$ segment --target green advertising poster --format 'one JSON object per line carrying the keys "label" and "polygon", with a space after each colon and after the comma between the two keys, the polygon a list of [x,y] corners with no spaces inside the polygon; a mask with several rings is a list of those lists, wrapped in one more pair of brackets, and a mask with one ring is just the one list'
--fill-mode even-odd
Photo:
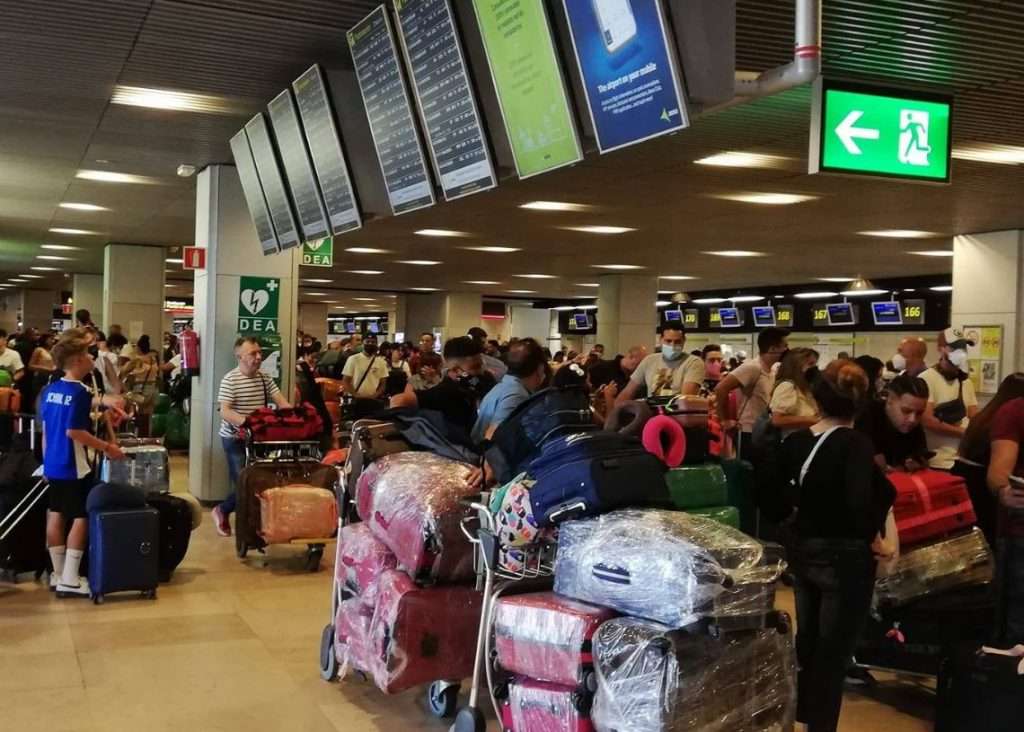
{"label": "green advertising poster", "polygon": [[329,268],[333,266],[333,237],[326,237],[326,238],[309,241],[303,244],[302,260],[303,265]]}
{"label": "green advertising poster", "polygon": [[810,173],[831,172],[862,174],[937,182],[948,182],[950,176],[951,128],[951,100],[940,96],[819,81],[816,87],[811,140]]}
{"label": "green advertising poster", "polygon": [[238,335],[256,337],[260,342],[263,358],[261,370],[271,376],[280,387],[281,380],[282,343],[278,325],[280,293],[280,278],[241,276],[239,289],[237,329]]}
{"label": "green advertising poster", "polygon": [[543,0],[473,0],[474,5],[504,121],[520,178],[524,178],[577,162],[582,156],[574,121],[555,49]]}

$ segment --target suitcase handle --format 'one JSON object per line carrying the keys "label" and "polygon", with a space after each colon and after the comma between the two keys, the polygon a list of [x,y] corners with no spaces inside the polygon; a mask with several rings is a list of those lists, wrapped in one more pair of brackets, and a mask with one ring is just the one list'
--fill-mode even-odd
{"label": "suitcase handle", "polygon": [[579,514],[587,511],[587,505],[585,501],[578,501],[576,502],[557,507],[547,512],[546,517],[550,523],[556,523],[560,521],[565,520],[574,514]]}

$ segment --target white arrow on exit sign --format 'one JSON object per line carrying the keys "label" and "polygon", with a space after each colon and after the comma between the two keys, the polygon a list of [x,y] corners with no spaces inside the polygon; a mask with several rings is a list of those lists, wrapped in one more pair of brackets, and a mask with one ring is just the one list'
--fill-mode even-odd
{"label": "white arrow on exit sign", "polygon": [[859,128],[855,126],[865,112],[858,110],[852,110],[836,128],[835,132],[846,149],[850,154],[859,155],[863,152],[854,140],[858,139],[878,140],[880,136],[880,130],[869,128]]}

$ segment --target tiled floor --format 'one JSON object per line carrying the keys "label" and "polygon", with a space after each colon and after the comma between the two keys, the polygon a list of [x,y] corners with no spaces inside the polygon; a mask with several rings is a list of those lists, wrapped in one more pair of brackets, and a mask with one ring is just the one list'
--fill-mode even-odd
{"label": "tiled floor", "polygon": [[[373,730],[445,730],[447,725],[428,716],[417,692],[386,699],[367,683],[353,678],[333,685],[319,680],[316,662],[320,633],[330,611],[330,565],[315,575],[301,571],[301,551],[272,548],[265,560],[257,555],[243,563],[235,558],[231,541],[216,537],[207,518],[193,536],[189,554],[170,584],[161,586],[156,602],[128,595],[110,596],[102,607],[78,600],[58,600],[29,580],[14,587],[0,584],[0,730],[14,732],[363,732]],[[924,732],[931,729],[929,694],[904,683],[886,681],[871,699],[848,693],[841,732]],[[183,459],[175,458],[172,468],[177,490],[183,490],[187,469]]]}

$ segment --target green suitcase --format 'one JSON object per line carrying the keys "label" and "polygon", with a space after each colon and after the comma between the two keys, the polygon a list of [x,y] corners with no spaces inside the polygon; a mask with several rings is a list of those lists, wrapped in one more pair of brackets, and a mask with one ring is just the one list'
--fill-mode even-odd
{"label": "green suitcase", "polygon": [[737,508],[729,506],[688,509],[687,513],[694,515],[698,515],[707,517],[736,529],[740,529],[740,514]]}
{"label": "green suitcase", "polygon": [[188,449],[190,438],[190,418],[178,405],[171,408],[166,416],[167,422],[167,426],[164,441],[165,447],[170,450],[179,450]]}
{"label": "green suitcase", "polygon": [[740,529],[749,535],[755,536],[757,529],[757,511],[755,497],[755,478],[752,465],[747,461],[736,459],[732,460],[723,460],[721,464],[727,480],[728,490],[728,499],[721,503],[737,507],[740,513]]}
{"label": "green suitcase", "polygon": [[721,465],[715,463],[675,468],[666,472],[666,479],[671,501],[675,508],[685,510],[714,506],[728,505],[727,482]]}
{"label": "green suitcase", "polygon": [[171,405],[171,399],[166,393],[158,393],[154,401],[153,414],[158,415],[166,414],[169,410]]}
{"label": "green suitcase", "polygon": [[150,417],[150,437],[162,437],[166,434],[167,428],[167,414],[155,413]]}

